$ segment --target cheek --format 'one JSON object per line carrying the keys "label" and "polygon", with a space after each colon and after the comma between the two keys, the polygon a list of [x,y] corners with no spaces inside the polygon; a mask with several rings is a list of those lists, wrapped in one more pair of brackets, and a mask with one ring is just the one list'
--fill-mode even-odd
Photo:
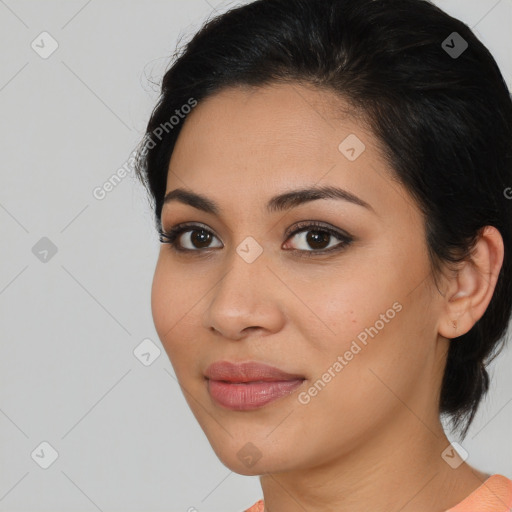
{"label": "cheek", "polygon": [[297,309],[295,321],[300,326],[304,339],[308,340],[309,347],[305,350],[308,356],[307,367],[312,368],[311,377],[321,380],[319,394],[325,394],[322,382],[333,391],[338,387],[342,401],[355,405],[359,399],[372,400],[372,396],[384,397],[375,394],[376,388],[386,390],[385,385],[377,379],[379,375],[389,386],[406,387],[425,359],[429,349],[424,330],[427,320],[425,314],[427,298],[423,296],[421,287],[414,293],[410,295],[411,288],[407,281],[400,277],[400,265],[374,265],[364,266],[364,272],[343,272],[335,279],[323,280],[320,288],[296,291],[308,297],[307,304],[310,313],[304,314],[304,307]]}
{"label": "cheek", "polygon": [[331,303],[326,303],[323,310],[334,333],[324,338],[316,337],[318,345],[314,362],[312,357],[311,366],[314,370],[311,384],[315,389],[309,388],[308,392],[311,396],[310,412],[320,415],[323,408],[328,407],[334,415],[343,419],[344,428],[349,424],[356,430],[370,425],[402,406],[401,400],[407,401],[411,399],[421,381],[430,382],[424,367],[433,346],[428,337],[428,320],[425,315],[426,299],[421,293],[407,297],[395,282],[395,288],[387,287],[387,291],[362,287],[346,289],[350,297],[339,291],[331,293]]}
{"label": "cheek", "polygon": [[186,296],[190,288],[185,288],[181,282],[178,274],[172,271],[160,255],[154,274],[151,292],[151,307],[154,325],[160,339],[174,367],[174,361],[172,356],[179,352],[180,340],[184,340],[186,334],[184,331],[186,324],[186,312],[192,308],[187,306],[189,301]]}
{"label": "cheek", "polygon": [[[320,352],[327,354],[346,352],[355,339],[364,348],[380,340],[377,352],[391,350],[388,358],[421,335],[428,315],[429,298],[424,286],[420,286],[428,274],[428,263],[419,243],[404,244],[399,237],[390,237],[373,247],[367,246],[360,248],[356,256],[341,259],[340,265],[334,265],[328,269],[328,273],[317,275],[316,283],[309,280],[294,288],[297,295],[304,298],[309,310],[314,313],[315,322],[308,325],[298,314],[295,321],[311,334],[319,345]],[[324,335],[315,337],[315,331]],[[307,318],[313,317],[308,313]]]}
{"label": "cheek", "polygon": [[[320,343],[322,352],[343,351],[348,349],[352,339],[379,321],[378,327],[382,327],[379,315],[388,313],[387,317],[394,318],[396,313],[392,305],[400,295],[393,280],[374,265],[361,265],[357,267],[351,262],[351,268],[331,269],[328,275],[319,275],[316,284],[309,282],[300,287],[296,284],[294,290],[297,296],[305,298],[306,310],[303,305],[298,305],[296,323],[312,336],[306,335],[307,339],[316,339]],[[364,333],[361,337],[364,342]]]}
{"label": "cheek", "polygon": [[151,289],[151,307],[154,324],[161,341],[165,344],[165,333],[171,328],[173,321],[173,312],[172,301],[174,301],[174,295],[172,292],[172,283],[169,275],[164,270],[161,255],[156,266]]}

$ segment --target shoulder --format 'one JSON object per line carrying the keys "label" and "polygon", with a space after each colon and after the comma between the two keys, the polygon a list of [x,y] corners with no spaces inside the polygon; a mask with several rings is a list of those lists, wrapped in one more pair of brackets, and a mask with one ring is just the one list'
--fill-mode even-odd
{"label": "shoulder", "polygon": [[489,511],[496,512],[509,512],[512,507],[512,480],[500,474],[493,474],[486,480],[472,493],[464,500],[454,507],[445,512],[485,512]]}
{"label": "shoulder", "polygon": [[264,512],[264,501],[262,500],[260,500],[258,501],[248,509],[247,509],[243,512]]}
{"label": "shoulder", "polygon": [[[486,480],[470,495],[456,506],[451,508],[447,512],[510,512],[512,509],[512,480],[500,474],[493,474]],[[259,500],[248,509],[243,512],[264,512],[264,500]]]}

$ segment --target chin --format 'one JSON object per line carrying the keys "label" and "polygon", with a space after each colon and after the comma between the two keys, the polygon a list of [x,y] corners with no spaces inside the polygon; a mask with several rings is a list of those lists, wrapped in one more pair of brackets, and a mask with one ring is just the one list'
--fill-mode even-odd
{"label": "chin", "polygon": [[235,473],[245,476],[256,476],[268,473],[276,473],[285,471],[289,469],[285,464],[280,464],[276,461],[272,460],[263,461],[263,457],[252,465],[248,463],[242,462],[237,458],[236,454],[227,454],[225,457],[218,457],[222,464]]}
{"label": "chin", "polygon": [[227,440],[210,443],[220,462],[232,471],[241,475],[250,476],[260,475],[264,473],[270,473],[286,471],[290,469],[290,454],[294,453],[292,447],[288,450],[286,445],[280,439],[268,440],[267,441],[261,440],[247,441],[246,436],[234,437]]}

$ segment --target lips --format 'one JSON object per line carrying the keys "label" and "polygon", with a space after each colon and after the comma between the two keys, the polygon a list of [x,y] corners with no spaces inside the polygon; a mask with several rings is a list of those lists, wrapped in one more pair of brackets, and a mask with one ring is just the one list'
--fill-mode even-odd
{"label": "lips", "polygon": [[211,397],[216,403],[224,408],[236,411],[248,411],[260,408],[292,393],[304,383],[305,377],[301,375],[289,373],[272,366],[256,362],[236,363],[231,363],[227,361],[219,361],[209,366],[205,372],[206,388]]}
{"label": "lips", "polygon": [[206,378],[213,380],[236,383],[251,382],[262,381],[260,382],[283,381],[305,379],[303,375],[289,373],[272,366],[257,362],[233,363],[226,361],[219,361],[212,364],[206,369],[205,374]]}

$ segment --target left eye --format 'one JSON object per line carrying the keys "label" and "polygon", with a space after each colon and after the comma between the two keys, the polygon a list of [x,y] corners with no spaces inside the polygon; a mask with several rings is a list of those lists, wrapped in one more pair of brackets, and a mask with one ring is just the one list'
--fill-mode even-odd
{"label": "left eye", "polygon": [[[335,246],[340,245],[347,241],[345,238],[326,229],[315,228],[313,229],[304,229],[297,231],[288,238],[290,239],[297,238],[300,242],[295,249],[309,251],[308,246],[318,251],[328,250]],[[335,243],[334,237],[338,237],[338,243]],[[329,244],[329,240],[331,240],[331,244]]]}

